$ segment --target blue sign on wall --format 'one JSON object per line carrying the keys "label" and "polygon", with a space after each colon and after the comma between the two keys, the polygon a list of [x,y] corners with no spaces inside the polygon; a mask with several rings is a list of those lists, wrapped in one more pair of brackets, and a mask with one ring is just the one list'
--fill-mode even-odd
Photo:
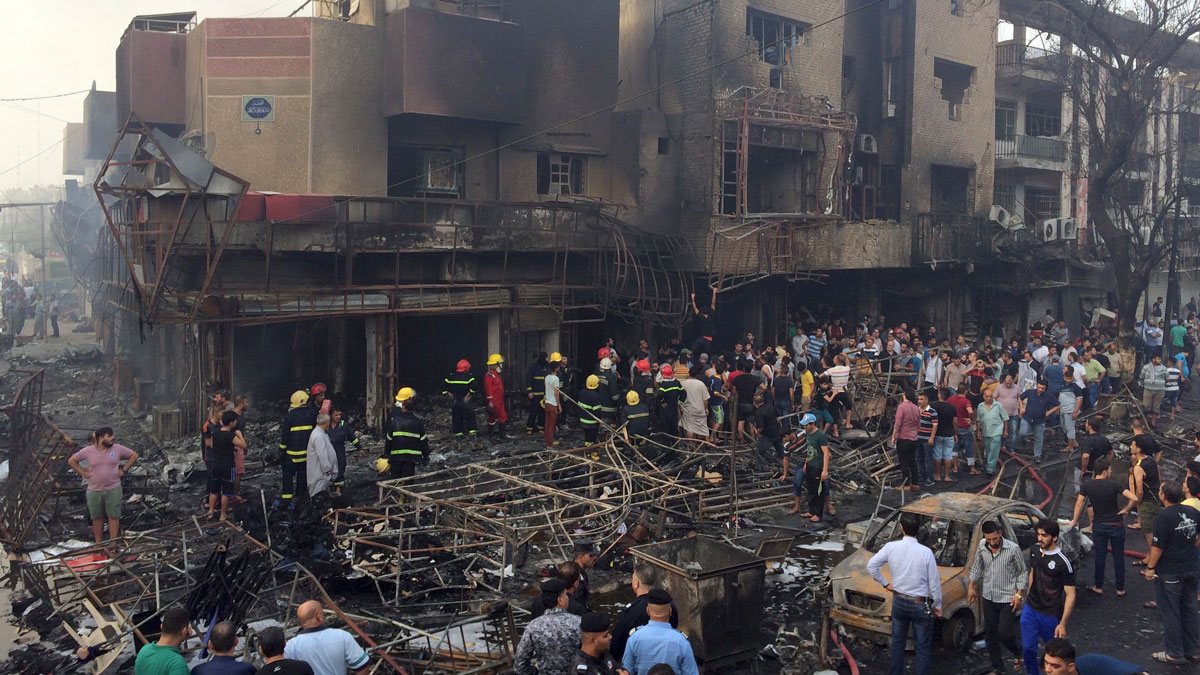
{"label": "blue sign on wall", "polygon": [[242,96],[242,121],[268,122],[274,121],[275,115],[274,96]]}

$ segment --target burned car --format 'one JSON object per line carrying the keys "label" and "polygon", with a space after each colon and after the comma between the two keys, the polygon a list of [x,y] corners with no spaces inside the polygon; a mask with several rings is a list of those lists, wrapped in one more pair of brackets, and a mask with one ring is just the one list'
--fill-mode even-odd
{"label": "burned car", "polygon": [[[1044,515],[1037,507],[1023,501],[966,493],[945,493],[923,497],[869,524],[862,545],[831,571],[830,621],[847,635],[880,643],[889,642],[891,634],[891,595],[872,579],[867,568],[868,561],[885,543],[902,538],[899,522],[900,513],[916,513],[923,519],[918,540],[933,550],[941,579],[943,599],[940,626],[943,645],[959,649],[966,648],[973,636],[983,631],[983,617],[979,598],[972,604],[967,603],[967,591],[974,554],[982,540],[981,524],[992,519],[1003,527],[1005,538],[1015,542],[1026,552],[1036,544],[1036,524]],[[1060,546],[1071,560],[1078,560],[1084,542],[1076,529],[1063,525]],[[890,580],[890,570],[885,565],[883,575]]]}

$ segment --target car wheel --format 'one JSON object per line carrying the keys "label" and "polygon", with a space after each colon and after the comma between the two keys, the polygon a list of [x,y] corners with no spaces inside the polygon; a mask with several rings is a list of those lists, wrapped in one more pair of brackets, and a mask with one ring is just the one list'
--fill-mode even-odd
{"label": "car wheel", "polygon": [[948,649],[959,651],[965,651],[970,645],[974,630],[974,619],[970,610],[963,609],[959,611],[943,623],[942,639],[943,645]]}

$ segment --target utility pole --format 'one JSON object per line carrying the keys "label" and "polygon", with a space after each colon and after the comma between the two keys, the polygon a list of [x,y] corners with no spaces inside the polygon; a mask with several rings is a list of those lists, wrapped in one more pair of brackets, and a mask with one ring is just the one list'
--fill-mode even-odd
{"label": "utility pole", "polygon": [[48,260],[46,247],[45,230],[45,205],[38,205],[39,221],[41,257],[41,284],[42,322],[41,333],[43,342],[48,340],[46,326],[48,322],[47,289],[47,272]]}

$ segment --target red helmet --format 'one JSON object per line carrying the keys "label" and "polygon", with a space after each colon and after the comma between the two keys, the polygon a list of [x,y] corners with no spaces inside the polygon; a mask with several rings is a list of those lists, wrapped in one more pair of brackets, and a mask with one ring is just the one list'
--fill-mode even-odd
{"label": "red helmet", "polygon": [[674,376],[674,371],[672,366],[668,365],[663,365],[660,371],[664,378],[670,378]]}
{"label": "red helmet", "polygon": [[471,366],[469,362],[465,358],[457,362],[457,371],[461,372],[470,370]]}
{"label": "red helmet", "polygon": [[636,366],[639,371],[645,373],[650,372],[651,368],[650,364],[647,359],[642,359],[637,362]]}
{"label": "red helmet", "polygon": [[315,396],[317,395],[326,393],[327,389],[326,384],[318,382],[311,386],[311,395]]}
{"label": "red helmet", "polygon": [[609,347],[603,347],[598,350],[597,357],[601,359],[609,357],[611,351]]}

